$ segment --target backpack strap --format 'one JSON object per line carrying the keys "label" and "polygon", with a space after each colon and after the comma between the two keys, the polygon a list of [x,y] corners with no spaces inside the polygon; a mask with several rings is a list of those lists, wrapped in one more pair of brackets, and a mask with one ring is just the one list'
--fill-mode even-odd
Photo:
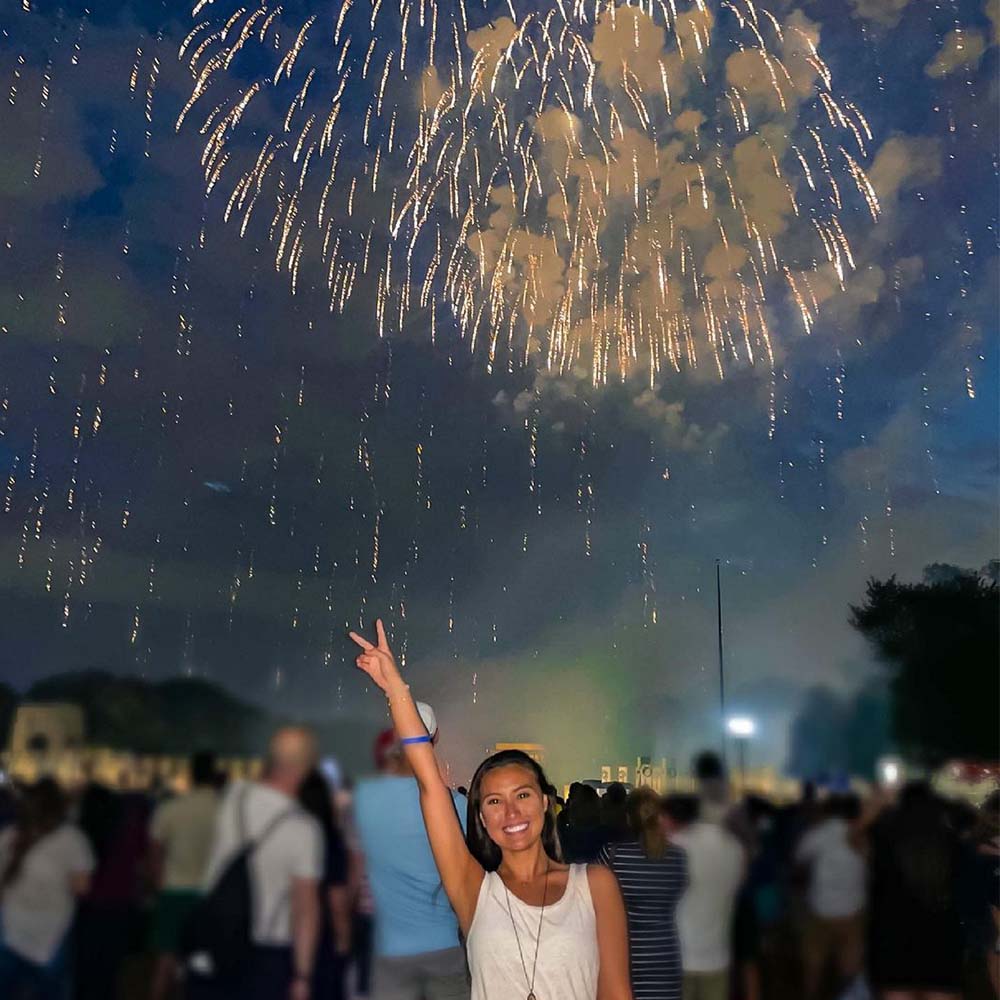
{"label": "backpack strap", "polygon": [[299,806],[293,805],[281,812],[274,817],[248,846],[252,851],[256,851],[273,833],[283,822],[299,812]]}
{"label": "backpack strap", "polygon": [[[293,805],[281,812],[268,823],[254,841],[248,847],[248,854],[254,854],[282,823],[300,811],[298,805]],[[277,900],[268,919],[263,920],[262,925],[267,933],[271,932],[278,919],[286,900],[290,895],[290,890],[286,889]]]}
{"label": "backpack strap", "polygon": [[247,842],[246,829],[246,800],[249,789],[249,784],[244,784],[240,791],[236,809],[237,835],[239,844],[241,849],[245,847]]}

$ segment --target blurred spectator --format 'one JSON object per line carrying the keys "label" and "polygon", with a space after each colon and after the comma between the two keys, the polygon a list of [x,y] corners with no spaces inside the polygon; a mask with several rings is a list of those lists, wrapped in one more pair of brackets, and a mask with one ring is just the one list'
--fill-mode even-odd
{"label": "blurred spectator", "polygon": [[559,815],[557,821],[564,860],[568,863],[588,863],[596,861],[602,848],[609,837],[601,822],[601,804],[599,795],[593,787],[580,783],[574,783],[570,788],[565,809]]}
{"label": "blurred spectator", "polygon": [[177,977],[177,958],[181,929],[199,899],[212,843],[218,802],[215,786],[217,773],[214,755],[205,751],[194,754],[190,762],[191,789],[187,794],[167,801],[158,807],[153,817],[150,830],[155,882],[159,889],[153,916],[152,941],[158,956],[149,1000],[166,1000]]}
{"label": "blurred spectator", "polygon": [[806,1000],[818,997],[829,965],[835,966],[843,986],[852,982],[862,970],[864,939],[864,913],[866,889],[866,861],[858,847],[855,826],[861,812],[859,799],[852,795],[833,796],[826,805],[826,817],[804,835],[796,850],[796,861],[808,868],[807,915],[803,935],[803,963]]}
{"label": "blurred spectator", "polygon": [[702,820],[698,814],[699,805],[688,797],[672,796],[665,801],[664,817],[670,840],[685,850],[688,872],[688,886],[679,903],[677,915],[683,970],[683,1000],[728,1000],[730,992],[733,922],[735,903],[745,872],[745,853],[738,840],[719,823]]}
{"label": "blurred spectator", "polygon": [[323,869],[323,843],[319,824],[296,801],[301,788],[317,761],[316,741],[309,730],[299,727],[283,727],[270,740],[264,775],[260,782],[233,782],[220,804],[211,854],[204,884],[208,894],[195,915],[210,911],[213,890],[249,848],[250,902],[250,948],[244,965],[230,981],[221,978],[202,954],[193,955],[188,997],[216,1000],[309,1000],[319,928],[319,886]]}
{"label": "blurred spectator", "polygon": [[693,763],[693,769],[697,783],[699,800],[699,818],[702,822],[721,823],[726,820],[730,808],[729,795],[729,786],[724,763],[719,755],[713,751],[705,750],[696,756]]}
{"label": "blurred spectator", "polygon": [[[349,971],[354,981],[348,985],[348,994],[367,998],[370,992],[374,937],[374,902],[364,863],[360,840],[354,820],[353,801],[353,787],[348,795],[344,795],[341,811],[342,823],[349,859],[349,895],[352,906],[351,948]],[[376,754],[376,765],[384,766],[384,756]],[[375,746],[379,747],[382,738],[381,734]],[[391,728],[386,732],[393,733]]]}
{"label": "blurred spectator", "polygon": [[1000,997],[1000,791],[994,791],[980,807],[976,823],[969,833],[963,868],[963,921],[965,928],[973,982],[984,979],[984,970],[995,993]]}
{"label": "blurred spectator", "polygon": [[312,996],[324,1000],[343,1000],[345,968],[351,945],[351,920],[348,884],[348,853],[343,835],[337,823],[331,789],[320,770],[314,769],[305,780],[299,793],[299,802],[319,823],[323,837],[323,873],[319,884],[320,926],[312,986]]}
{"label": "blurred spectator", "polygon": [[[458,922],[445,895],[430,848],[420,806],[417,783],[396,742],[383,756],[381,776],[358,783],[355,796],[355,820],[375,903],[375,958],[372,995],[378,1000],[420,1000],[424,997],[469,997],[470,989],[464,952],[459,943]],[[438,737],[436,720],[430,705],[416,704],[428,734],[435,741]],[[464,828],[466,820],[466,801],[453,792],[456,810]]]}
{"label": "blurred spectator", "polygon": [[77,898],[87,890],[94,860],[90,844],[78,828],[66,821],[67,807],[61,790],[52,778],[45,778],[25,790],[15,823],[0,833],[0,917],[3,929],[3,943],[0,947],[0,998],[16,997],[25,986],[44,1000],[64,1000],[69,990],[68,940]]}
{"label": "blurred spectator", "polygon": [[649,788],[639,788],[630,795],[627,804],[627,814],[632,840],[607,845],[601,852],[601,862],[609,866],[617,878],[625,903],[628,925],[632,993],[634,1000],[681,1000],[682,976],[681,958],[676,921],[676,907],[687,882],[686,860],[683,850],[669,843],[660,818],[661,801],[658,795]]}
{"label": "blurred spectator", "polygon": [[88,891],[82,899],[78,917],[74,957],[77,1000],[106,1000],[117,996],[119,975],[125,958],[131,949],[140,947],[142,937],[141,906],[144,889],[145,864],[148,856],[148,802],[138,793],[118,794],[92,781],[85,787],[80,804],[80,826],[91,842],[97,861]]}
{"label": "blurred spectator", "polygon": [[15,822],[17,813],[17,801],[14,792],[14,786],[6,781],[0,782],[0,832]]}
{"label": "blurred spectator", "polygon": [[631,836],[629,828],[626,807],[628,792],[623,784],[616,782],[609,785],[600,802],[600,819],[605,841],[611,843],[629,840]]}
{"label": "blurred spectator", "polygon": [[912,1000],[932,993],[934,1000],[958,1000],[961,991],[963,939],[957,900],[961,846],[953,829],[949,826],[944,805],[925,783],[913,783],[903,789],[898,806],[886,812],[873,827],[869,935],[869,971],[872,987],[890,994],[894,1000]]}

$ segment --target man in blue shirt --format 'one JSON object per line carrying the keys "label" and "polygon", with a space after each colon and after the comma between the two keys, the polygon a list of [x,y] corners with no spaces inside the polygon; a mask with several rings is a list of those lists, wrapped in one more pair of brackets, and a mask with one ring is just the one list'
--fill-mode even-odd
{"label": "man in blue shirt", "polygon": [[[372,1000],[468,1000],[470,992],[465,956],[459,941],[458,925],[438,875],[423,822],[417,784],[398,745],[388,755],[380,777],[358,783],[354,800],[355,821],[375,906],[375,956]],[[434,743],[438,736],[436,718],[429,705],[417,703],[423,721]],[[454,792],[455,807],[464,829],[466,822],[466,800]]]}

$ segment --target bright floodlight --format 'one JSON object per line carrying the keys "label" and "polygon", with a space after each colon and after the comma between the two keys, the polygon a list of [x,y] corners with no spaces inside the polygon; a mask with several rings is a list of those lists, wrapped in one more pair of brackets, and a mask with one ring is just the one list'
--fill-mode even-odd
{"label": "bright floodlight", "polygon": [[727,726],[728,730],[733,736],[745,738],[753,736],[756,728],[754,720],[748,717],[733,717],[728,720]]}
{"label": "bright floodlight", "polygon": [[892,757],[884,757],[878,761],[877,769],[881,783],[885,786],[891,788],[900,784],[902,780],[904,772],[902,761],[898,758]]}

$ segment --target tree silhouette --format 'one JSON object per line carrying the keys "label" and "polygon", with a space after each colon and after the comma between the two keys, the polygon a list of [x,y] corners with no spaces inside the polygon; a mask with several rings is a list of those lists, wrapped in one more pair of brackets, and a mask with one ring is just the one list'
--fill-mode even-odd
{"label": "tree silhouette", "polygon": [[[24,697],[31,702],[76,704],[82,708],[85,722],[85,745],[153,755],[187,755],[198,749],[211,749],[222,755],[262,755],[272,730],[278,725],[292,720],[246,701],[214,683],[198,678],[176,678],[155,682],[116,674],[101,668],[57,674],[33,684]],[[333,712],[312,722],[324,753],[334,753],[349,772],[361,772],[370,766],[369,746],[383,719],[348,716]],[[19,699],[15,693],[0,683],[0,723],[13,714]]]}
{"label": "tree silhouette", "polygon": [[1000,703],[1000,605],[994,562],[979,572],[940,564],[928,566],[921,583],[901,584],[894,576],[884,581],[870,579],[864,604],[851,607],[850,623],[870,641],[890,671],[893,733],[903,752],[926,765],[935,765],[950,758],[996,759],[1000,742],[998,707]]}

